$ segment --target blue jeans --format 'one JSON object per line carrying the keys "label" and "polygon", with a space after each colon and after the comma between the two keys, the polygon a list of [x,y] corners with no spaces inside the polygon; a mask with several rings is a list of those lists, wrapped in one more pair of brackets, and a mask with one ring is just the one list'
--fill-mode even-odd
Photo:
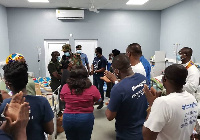
{"label": "blue jeans", "polygon": [[67,140],[90,140],[93,128],[94,122],[94,117],[93,113],[82,113],[76,114],[64,113],[63,118],[63,126],[66,136]]}
{"label": "blue jeans", "polygon": [[93,85],[95,85],[99,91],[101,95],[102,101],[104,101],[104,92],[103,88],[104,82],[102,79],[99,78],[104,76],[101,75],[95,74],[93,76]]}

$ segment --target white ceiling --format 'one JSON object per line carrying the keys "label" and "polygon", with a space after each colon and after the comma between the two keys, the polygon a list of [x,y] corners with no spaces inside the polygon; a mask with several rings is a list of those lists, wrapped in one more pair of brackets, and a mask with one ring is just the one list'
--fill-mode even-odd
{"label": "white ceiling", "polygon": [[162,10],[169,7],[185,0],[150,0],[145,4],[141,6],[130,6],[126,5],[126,2],[129,0],[48,0],[51,2],[47,3],[30,3],[26,0],[0,0],[0,4],[6,7],[18,7],[37,8],[70,8],[68,7],[76,8],[80,8],[89,9],[94,1],[94,4],[95,8],[99,9],[103,9],[122,10]]}

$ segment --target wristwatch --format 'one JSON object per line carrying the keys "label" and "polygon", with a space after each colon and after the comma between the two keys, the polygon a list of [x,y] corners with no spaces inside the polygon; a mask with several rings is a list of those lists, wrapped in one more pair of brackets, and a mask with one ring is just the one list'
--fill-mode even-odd
{"label": "wristwatch", "polygon": [[117,80],[113,83],[118,84],[120,82]]}

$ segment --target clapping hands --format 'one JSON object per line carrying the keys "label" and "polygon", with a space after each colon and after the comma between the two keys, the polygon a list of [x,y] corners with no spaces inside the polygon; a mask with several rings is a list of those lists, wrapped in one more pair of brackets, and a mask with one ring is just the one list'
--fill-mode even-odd
{"label": "clapping hands", "polygon": [[150,91],[147,85],[145,83],[144,87],[143,91],[144,91],[146,97],[150,107],[151,106],[152,106],[153,103],[156,98],[161,96],[161,92],[157,92],[152,86],[150,89]]}
{"label": "clapping hands", "polygon": [[7,104],[4,110],[4,113],[3,113],[6,118],[7,121],[6,122],[2,128],[5,132],[13,136],[15,140],[16,139],[21,139],[23,137],[23,140],[27,138],[23,136],[27,136],[26,135],[26,127],[28,123],[29,119],[29,103],[25,102],[25,97],[23,97],[23,92],[19,92],[13,97],[10,103],[11,104]]}

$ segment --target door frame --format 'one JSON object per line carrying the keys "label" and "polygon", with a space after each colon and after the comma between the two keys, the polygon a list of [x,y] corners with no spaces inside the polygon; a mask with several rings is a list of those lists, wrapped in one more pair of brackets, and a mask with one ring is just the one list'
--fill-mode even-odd
{"label": "door frame", "polygon": [[45,58],[45,70],[46,74],[45,74],[48,78],[50,76],[48,71],[49,57],[47,54],[48,54],[49,50],[49,44],[65,44],[69,43],[69,39],[46,39],[45,41],[44,39],[44,44]]}

